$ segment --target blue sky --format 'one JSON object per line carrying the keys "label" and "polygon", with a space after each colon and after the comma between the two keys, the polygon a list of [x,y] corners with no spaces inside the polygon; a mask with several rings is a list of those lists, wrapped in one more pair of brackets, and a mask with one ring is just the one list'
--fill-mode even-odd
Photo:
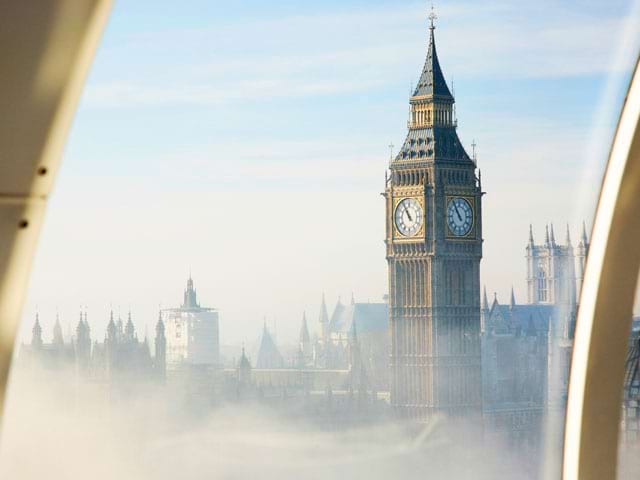
{"label": "blue sky", "polygon": [[[284,341],[295,338],[304,309],[314,324],[322,291],[333,304],[337,297],[376,301],[387,291],[383,244],[384,206],[380,198],[390,143],[400,145],[405,136],[410,85],[419,75],[426,51],[428,5],[423,2],[372,1],[184,2],[118,1],[98,53],[75,121],[45,227],[25,314],[27,330],[37,308],[47,328],[58,310],[65,324],[75,324],[79,305],[86,305],[96,333],[101,336],[109,308],[133,311],[139,330],[154,324],[158,307],[177,304],[190,267],[204,303],[221,308],[223,343],[253,341],[265,315]],[[631,2],[473,2],[437,2],[436,45],[448,83],[454,83],[461,141],[468,147],[475,137],[484,181],[485,256],[482,267],[483,284],[506,299],[512,283],[520,300],[524,301],[524,247],[530,222],[540,238],[546,222],[556,222],[559,238],[570,221],[576,240],[580,221],[589,218],[630,66],[629,53],[637,51],[637,34],[620,44]]]}

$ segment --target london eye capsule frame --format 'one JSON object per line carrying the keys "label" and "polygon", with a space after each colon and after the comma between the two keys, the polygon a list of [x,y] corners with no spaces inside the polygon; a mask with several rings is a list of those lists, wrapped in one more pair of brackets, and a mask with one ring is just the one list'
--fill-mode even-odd
{"label": "london eye capsule frame", "polygon": [[[0,5],[0,57],[3,67],[0,89],[0,123],[0,413],[4,402],[16,334],[32,262],[49,195],[57,173],[63,149],[89,67],[110,12],[112,0],[55,0],[44,2],[1,0]],[[598,204],[580,303],[571,369],[564,445],[563,476],[564,480],[616,478],[621,393],[623,387],[625,354],[640,264],[640,93],[640,71],[637,61],[613,142]]]}

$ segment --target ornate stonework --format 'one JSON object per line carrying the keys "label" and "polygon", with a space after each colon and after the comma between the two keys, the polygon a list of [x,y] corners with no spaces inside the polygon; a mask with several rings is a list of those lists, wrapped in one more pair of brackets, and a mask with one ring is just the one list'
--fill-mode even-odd
{"label": "ornate stonework", "polygon": [[457,135],[453,95],[448,88],[437,57],[432,20],[426,61],[419,82],[410,100],[409,130],[405,142],[391,163],[385,191],[386,205],[386,243],[388,264],[392,379],[391,392],[392,405],[401,416],[425,421],[437,414],[452,416],[480,415],[482,406],[480,356],[480,295],[479,272],[482,249],[481,187],[474,160],[466,152]]}

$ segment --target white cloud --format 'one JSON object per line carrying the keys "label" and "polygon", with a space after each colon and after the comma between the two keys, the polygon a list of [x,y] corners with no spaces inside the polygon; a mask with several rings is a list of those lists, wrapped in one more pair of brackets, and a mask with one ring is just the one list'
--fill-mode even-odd
{"label": "white cloud", "polygon": [[[152,75],[141,67],[139,71],[134,66],[125,72],[110,73],[106,78],[95,78],[86,91],[85,105],[95,107],[216,104],[270,98],[329,95],[357,91],[371,91],[417,75],[426,44],[426,23],[415,20],[422,8],[403,6],[263,20],[190,31],[148,33],[120,39],[121,43],[109,44],[109,50],[128,50],[130,55],[157,57],[156,50],[170,48],[174,55],[159,56],[167,59],[160,74]],[[551,78],[609,73],[614,68],[628,69],[630,65],[615,65],[609,58],[618,38],[610,33],[620,31],[624,23],[623,16],[604,18],[554,6],[555,18],[542,20],[547,13],[543,6],[523,8],[519,1],[489,9],[469,3],[442,9],[442,28],[438,30],[438,46],[447,74],[468,78]],[[194,52],[201,44],[215,46],[215,53],[190,56],[188,61],[180,57],[180,50]],[[168,47],[166,37],[174,37],[176,45]]]}

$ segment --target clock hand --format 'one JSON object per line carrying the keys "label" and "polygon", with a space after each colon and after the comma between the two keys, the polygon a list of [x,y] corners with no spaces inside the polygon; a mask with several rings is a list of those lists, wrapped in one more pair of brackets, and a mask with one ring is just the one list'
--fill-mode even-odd
{"label": "clock hand", "polygon": [[413,222],[413,219],[410,214],[408,209],[405,210],[405,211],[409,220],[409,221]]}
{"label": "clock hand", "polygon": [[462,223],[462,218],[460,214],[457,206],[455,201],[452,202],[457,216],[460,222],[461,221]]}

